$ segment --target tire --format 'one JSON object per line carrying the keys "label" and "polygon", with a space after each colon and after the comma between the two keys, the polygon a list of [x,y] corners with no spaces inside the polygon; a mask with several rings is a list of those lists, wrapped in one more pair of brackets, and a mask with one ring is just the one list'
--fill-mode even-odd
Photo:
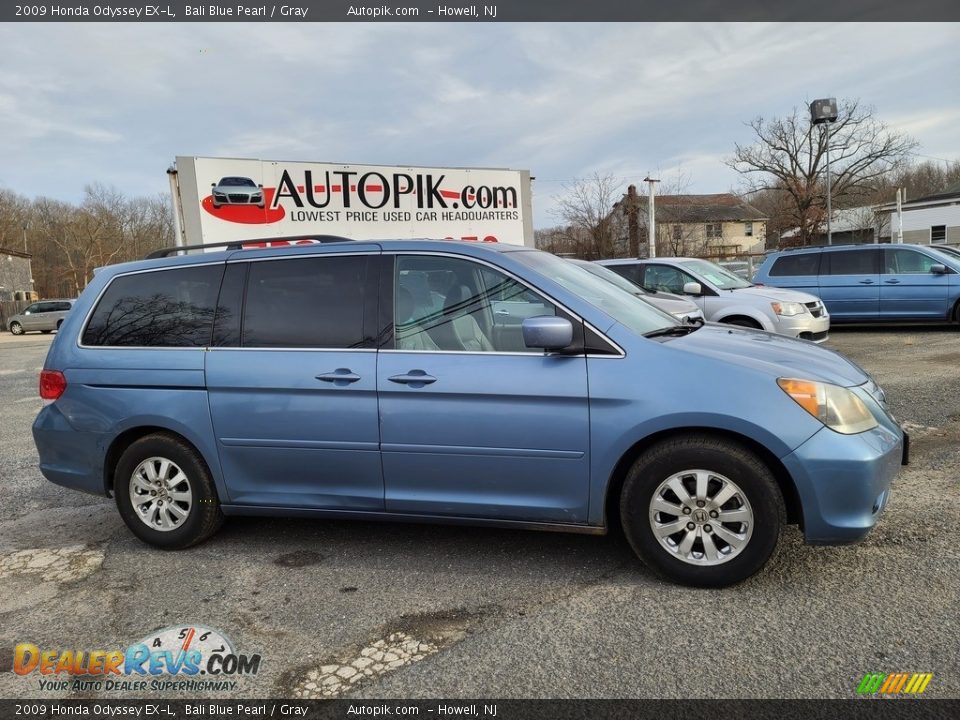
{"label": "tire", "polygon": [[[697,434],[675,437],[652,446],[636,460],[625,479],[620,500],[621,522],[630,545],[641,560],[662,577],[681,584],[700,587],[722,587],[738,583],[757,573],[774,555],[786,517],[783,498],[771,471],[754,453],[739,443],[715,435]],[[690,498],[683,498],[674,489],[677,479]],[[678,513],[661,512],[653,506],[657,497],[656,508],[677,507]],[[724,521],[714,514],[723,512],[738,520]],[[706,488],[706,492],[698,493],[698,475]],[[665,528],[659,539],[654,530],[655,525]],[[665,535],[675,523],[678,529],[673,535]],[[714,497],[723,500],[718,509],[713,503]],[[703,507],[697,504],[697,496],[705,497]],[[708,535],[710,552],[704,540]],[[685,505],[690,511],[679,512]]]}
{"label": "tire", "polygon": [[52,332],[52,331],[48,329],[46,330],[45,330],[40,331],[44,334],[48,334]]}
{"label": "tire", "polygon": [[20,335],[25,334],[21,324],[15,321],[10,324],[9,328],[10,332],[14,335]]}
{"label": "tire", "polygon": [[63,323],[63,320],[61,319],[62,320],[58,320],[56,327],[57,332],[59,332]]}
{"label": "tire", "polygon": [[761,324],[754,320],[747,318],[733,318],[728,320],[721,320],[720,322],[725,324],[756,329],[763,329]]}
{"label": "tire", "polygon": [[[120,514],[130,530],[144,542],[166,550],[184,549],[208,539],[222,525],[223,517],[215,487],[207,465],[194,447],[168,434],[156,433],[137,440],[126,449],[115,466],[114,493]],[[170,481],[168,485],[156,482],[163,474]],[[148,496],[148,488],[161,494]],[[135,497],[141,510],[134,509]]]}

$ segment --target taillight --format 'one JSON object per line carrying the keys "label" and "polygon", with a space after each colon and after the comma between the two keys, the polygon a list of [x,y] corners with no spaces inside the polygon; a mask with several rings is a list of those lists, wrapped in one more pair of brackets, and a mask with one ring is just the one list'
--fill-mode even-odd
{"label": "taillight", "polygon": [[52,401],[57,400],[65,391],[67,384],[65,376],[62,372],[53,370],[42,370],[40,375],[39,386],[39,394],[42,399]]}

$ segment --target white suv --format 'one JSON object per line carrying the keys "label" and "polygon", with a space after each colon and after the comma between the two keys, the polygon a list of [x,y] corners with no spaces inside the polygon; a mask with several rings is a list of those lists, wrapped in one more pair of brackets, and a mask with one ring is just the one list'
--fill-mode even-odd
{"label": "white suv", "polygon": [[821,343],[828,338],[830,319],[826,309],[818,297],[802,292],[765,286],[758,287],[715,263],[695,258],[655,258],[646,260],[636,259],[604,260],[599,262],[648,291],[661,291],[688,295],[698,304],[708,322],[719,322],[759,329]]}

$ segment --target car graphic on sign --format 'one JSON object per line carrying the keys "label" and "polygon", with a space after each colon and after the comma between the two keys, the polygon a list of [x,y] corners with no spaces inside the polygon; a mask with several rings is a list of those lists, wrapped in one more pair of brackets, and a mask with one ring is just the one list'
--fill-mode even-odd
{"label": "car graphic on sign", "polygon": [[254,205],[264,208],[264,196],[262,186],[247,177],[235,176],[222,177],[219,182],[211,184],[212,203],[214,208],[218,208],[224,205]]}

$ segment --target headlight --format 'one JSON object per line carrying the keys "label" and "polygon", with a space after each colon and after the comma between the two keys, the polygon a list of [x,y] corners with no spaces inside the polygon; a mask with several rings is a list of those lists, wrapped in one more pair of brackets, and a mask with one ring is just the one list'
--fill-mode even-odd
{"label": "headlight", "polygon": [[795,302],[772,302],[771,305],[773,310],[776,315],[785,317],[798,315],[806,312],[807,310],[805,306],[801,303]]}
{"label": "headlight", "polygon": [[836,432],[849,435],[863,432],[878,426],[877,420],[859,397],[849,389],[828,383],[789,378],[778,378],[777,383],[793,400],[814,417]]}

